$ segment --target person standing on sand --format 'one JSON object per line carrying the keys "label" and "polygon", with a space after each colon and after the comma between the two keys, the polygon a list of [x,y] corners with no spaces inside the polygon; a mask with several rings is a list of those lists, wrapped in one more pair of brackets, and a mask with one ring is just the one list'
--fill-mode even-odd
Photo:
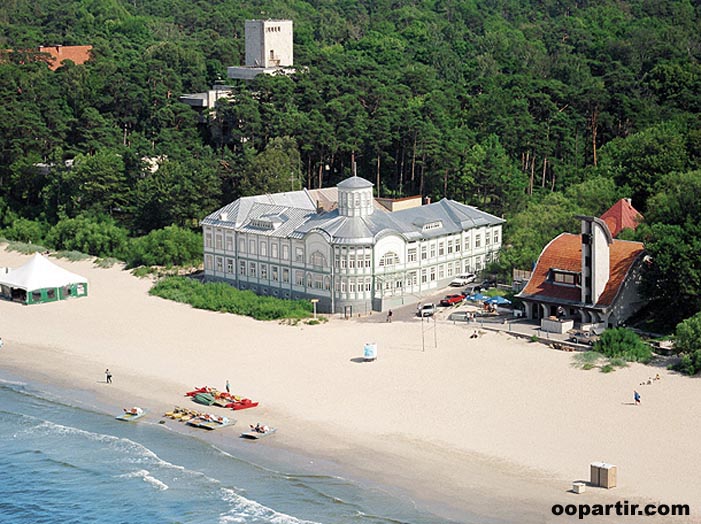
{"label": "person standing on sand", "polygon": [[641,398],[639,393],[635,390],[634,391],[634,400],[636,405],[640,405],[640,402]]}
{"label": "person standing on sand", "polygon": [[390,309],[387,314],[387,319],[386,321],[390,323],[392,322],[392,318],[393,314],[392,310]]}
{"label": "person standing on sand", "polygon": [[108,384],[112,383],[112,374],[109,369],[106,369],[105,373],[106,377],[106,383]]}
{"label": "person standing on sand", "polygon": [[230,393],[230,383],[228,379],[226,382],[225,388],[227,393]]}

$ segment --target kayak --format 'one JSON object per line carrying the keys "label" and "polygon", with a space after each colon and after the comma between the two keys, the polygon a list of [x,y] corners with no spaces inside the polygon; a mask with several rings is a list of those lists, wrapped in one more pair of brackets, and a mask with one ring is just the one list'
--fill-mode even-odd
{"label": "kayak", "polygon": [[208,393],[196,393],[198,394],[194,395],[193,400],[198,403],[205,405],[209,405],[208,406],[213,404],[215,400],[214,396]]}
{"label": "kayak", "polygon": [[241,438],[252,439],[260,439],[268,436],[276,432],[276,428],[270,427],[267,431],[263,432],[253,430],[240,434]]}
{"label": "kayak", "polygon": [[124,411],[124,413],[114,418],[121,421],[132,422],[141,418],[145,415],[145,412],[140,408],[135,407]]}
{"label": "kayak", "polygon": [[259,405],[259,402],[254,402],[249,399],[242,399],[242,400],[229,403],[224,407],[230,408],[234,410],[240,410],[255,407]]}

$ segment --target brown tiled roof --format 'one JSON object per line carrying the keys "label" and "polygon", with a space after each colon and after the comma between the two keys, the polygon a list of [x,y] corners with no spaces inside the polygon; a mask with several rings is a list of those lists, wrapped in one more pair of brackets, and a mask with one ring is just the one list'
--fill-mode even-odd
{"label": "brown tiled roof", "polygon": [[63,60],[70,60],[77,65],[83,64],[84,63],[91,58],[91,51],[93,47],[91,45],[83,46],[62,46],[42,46],[37,50],[42,53],[47,53],[51,55],[52,59],[48,65],[51,70],[57,70],[62,64]]}
{"label": "brown tiled roof", "polygon": [[[521,293],[522,296],[536,296],[554,301],[581,302],[581,291],[579,287],[554,284],[548,281],[548,276],[551,269],[556,269],[573,272],[581,272],[581,235],[562,233],[548,244],[541,253],[530,280]],[[610,247],[610,278],[596,305],[602,307],[611,305],[625,279],[626,275],[634,262],[644,249],[643,243],[618,240],[614,240]]]}
{"label": "brown tiled roof", "polygon": [[621,199],[608,210],[599,218],[605,221],[608,226],[612,236],[615,237],[620,233],[620,231],[627,228],[635,230],[643,217],[632,205],[628,199]]}

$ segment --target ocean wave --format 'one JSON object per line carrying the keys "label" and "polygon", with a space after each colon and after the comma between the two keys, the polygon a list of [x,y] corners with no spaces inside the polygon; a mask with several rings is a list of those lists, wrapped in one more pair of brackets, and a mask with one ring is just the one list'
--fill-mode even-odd
{"label": "ocean wave", "polygon": [[124,474],[117,476],[120,478],[142,478],[146,482],[154,486],[162,491],[169,489],[169,486],[160,480],[151,475],[151,473],[147,470],[140,470]]}
{"label": "ocean wave", "polygon": [[253,519],[257,519],[268,524],[322,524],[317,522],[297,518],[277,511],[240,495],[233,490],[226,488],[222,488],[222,498],[232,505],[231,509],[220,515],[219,524],[242,524],[250,522]]}

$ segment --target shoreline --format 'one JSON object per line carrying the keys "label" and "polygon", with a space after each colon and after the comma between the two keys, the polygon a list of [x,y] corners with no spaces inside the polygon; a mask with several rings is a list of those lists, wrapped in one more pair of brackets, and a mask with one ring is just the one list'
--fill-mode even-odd
{"label": "shoreline", "polygon": [[[421,352],[419,326],[411,322],[365,323],[335,319],[319,326],[288,326],[200,310],[147,295],[151,282],[138,279],[118,268],[100,269],[87,262],[52,261],[89,279],[91,296],[55,303],[25,306],[0,300],[0,333],[6,344],[0,351],[0,366],[30,380],[82,391],[106,412],[139,403],[157,416],[177,405],[188,405],[184,392],[203,385],[221,388],[230,379],[233,392],[261,402],[259,407],[234,413],[239,422],[232,430],[260,422],[278,427],[278,434],[255,445],[252,449],[316,461],[350,478],[396,489],[428,511],[460,522],[460,516],[485,516],[485,522],[563,522],[549,512],[553,504],[589,504],[639,500],[692,504],[692,517],[681,520],[687,524],[698,520],[697,494],[701,486],[694,469],[701,459],[694,437],[701,429],[698,380],[636,364],[609,374],[573,369],[570,355],[492,332],[470,342],[464,327],[440,323],[439,347]],[[582,496],[569,493],[572,481],[588,479],[589,462],[603,461],[619,465],[619,487],[611,491],[589,487]],[[659,371],[662,383],[642,387],[643,406],[629,406],[634,385]],[[371,364],[357,362],[365,341],[377,342],[380,358]],[[17,267],[27,259],[21,255],[0,250],[0,266]],[[232,434],[225,429],[202,438],[215,441]],[[108,386],[103,379],[106,366],[114,372],[114,383]]]}

